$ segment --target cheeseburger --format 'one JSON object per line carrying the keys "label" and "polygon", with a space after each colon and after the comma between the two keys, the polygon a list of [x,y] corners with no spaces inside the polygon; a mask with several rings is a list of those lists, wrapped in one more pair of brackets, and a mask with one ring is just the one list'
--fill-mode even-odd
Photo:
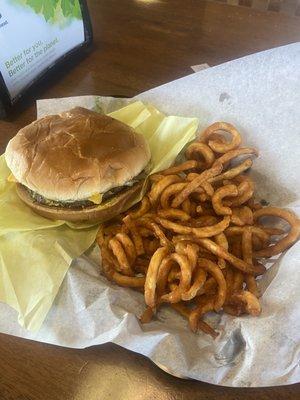
{"label": "cheeseburger", "polygon": [[114,216],[125,209],[141,187],[142,181],[145,176],[145,169],[150,160],[150,152],[149,147],[144,137],[136,132],[130,127],[110,117],[78,107],[58,115],[51,115],[37,120],[20,130],[14,138],[8,143],[5,154],[6,162],[12,173],[8,180],[16,182],[16,189],[19,196],[26,204],[39,214],[50,219],[61,219],[71,221],[104,221]]}

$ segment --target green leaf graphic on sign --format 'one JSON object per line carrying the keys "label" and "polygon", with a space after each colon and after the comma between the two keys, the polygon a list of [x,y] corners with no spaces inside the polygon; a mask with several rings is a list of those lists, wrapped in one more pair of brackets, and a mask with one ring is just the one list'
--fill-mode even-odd
{"label": "green leaf graphic on sign", "polygon": [[75,1],[73,13],[74,17],[78,19],[82,19],[82,17],[80,5],[78,1],[74,0]]}
{"label": "green leaf graphic on sign", "polygon": [[66,17],[71,16],[73,11],[73,5],[71,4],[71,0],[61,0],[61,6],[63,14]]}
{"label": "green leaf graphic on sign", "polygon": [[67,19],[71,19],[73,18],[78,19],[82,19],[81,10],[80,5],[78,0],[11,0],[12,2],[16,2],[23,6],[26,5],[33,9],[36,14],[42,14],[47,22],[56,23],[62,23]]}
{"label": "green leaf graphic on sign", "polygon": [[36,13],[39,13],[42,9],[43,5],[41,0],[27,0],[27,4],[33,8]]}
{"label": "green leaf graphic on sign", "polygon": [[46,20],[47,21],[54,16],[54,7],[52,3],[54,2],[50,1],[47,1],[47,0],[44,2],[43,9],[43,14]]}

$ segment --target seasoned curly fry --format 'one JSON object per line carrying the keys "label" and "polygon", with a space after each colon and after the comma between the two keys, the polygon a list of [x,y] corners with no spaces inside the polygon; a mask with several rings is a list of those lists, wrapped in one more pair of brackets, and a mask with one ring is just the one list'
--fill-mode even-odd
{"label": "seasoned curly fry", "polygon": [[226,304],[231,296],[231,295],[234,290],[234,283],[235,271],[231,268],[230,267],[226,269],[226,289]]}
{"label": "seasoned curly fry", "polygon": [[138,256],[144,254],[143,242],[140,234],[134,221],[129,214],[123,220],[124,223],[128,229],[132,237],[132,239],[135,245],[136,251],[136,252]]}
{"label": "seasoned curly fry", "polygon": [[259,227],[265,232],[269,235],[272,236],[280,236],[284,234],[286,232],[283,229],[275,228],[266,227],[261,225],[256,225]]}
{"label": "seasoned curly fry", "polygon": [[187,199],[185,199],[181,205],[183,211],[188,214],[191,214],[191,203],[188,197]]}
{"label": "seasoned curly fry", "polygon": [[186,153],[186,158],[189,159],[197,160],[200,169],[205,168],[210,168],[214,161],[215,161],[215,157],[213,151],[204,143],[199,142],[195,142],[188,146],[185,155]]}
{"label": "seasoned curly fry", "polygon": [[[214,151],[218,153],[225,153],[236,148],[240,145],[241,141],[241,135],[234,126],[228,123],[224,122],[216,122],[210,126],[201,134],[201,139],[204,143],[208,142],[210,148]],[[221,130],[230,133],[232,138],[230,143],[223,143],[218,140],[209,140],[212,134],[213,134]]]}
{"label": "seasoned curly fry", "polygon": [[[219,335],[212,327],[205,322],[199,318],[198,323],[196,330],[198,329],[209,335],[214,339]],[[185,306],[183,302],[178,302],[180,303],[171,304],[171,307],[184,317],[188,319],[189,319],[190,313],[191,311]]]}
{"label": "seasoned curly fry", "polygon": [[236,225],[241,226],[248,225],[252,225],[253,223],[253,214],[252,210],[248,207],[247,206],[244,206],[240,207],[236,207],[232,208],[232,211],[231,222]]}
{"label": "seasoned curly fry", "polygon": [[120,273],[116,271],[113,267],[114,263],[112,262],[108,253],[108,249],[102,246],[101,250],[103,262],[103,270],[107,279],[108,279],[115,282],[116,283],[121,286],[137,288],[143,287],[145,283],[145,277],[137,277],[127,276]]}
{"label": "seasoned curly fry", "polygon": [[165,247],[160,247],[162,248],[157,249],[150,261],[146,277],[145,286],[144,291],[145,289],[145,302],[149,307],[154,308],[156,304],[156,299],[155,295],[156,291],[157,279],[159,268],[163,259],[167,255],[169,250]]}
{"label": "seasoned curly fry", "polygon": [[216,163],[212,168],[203,172],[196,178],[193,181],[189,182],[187,186],[178,194],[176,196],[172,202],[172,206],[173,208],[177,208],[192,192],[204,182],[217,175],[222,171],[222,165],[218,163]]}
{"label": "seasoned curly fry", "polygon": [[212,275],[218,285],[218,293],[215,299],[214,305],[214,309],[215,311],[219,311],[222,307],[225,301],[226,295],[226,282],[222,272],[220,269],[216,264],[211,261],[204,258],[199,258],[198,260],[198,264],[200,268],[202,268],[211,275]]}
{"label": "seasoned curly fry", "polygon": [[164,247],[172,248],[173,246],[169,239],[168,239],[159,225],[154,222],[153,221],[142,218],[138,220],[138,225],[142,226],[148,229],[153,231],[154,234],[157,239],[159,239],[161,246]]}
{"label": "seasoned curly fry", "polygon": [[191,286],[187,291],[182,293],[181,298],[182,300],[187,301],[191,300],[195,297],[196,297],[199,292],[203,286],[205,282],[206,278],[206,272],[204,269],[198,268],[195,272],[193,282]]}
{"label": "seasoned curly fry", "polygon": [[130,215],[133,219],[137,219],[141,217],[149,211],[151,207],[151,204],[149,199],[146,195],[142,200],[139,209],[130,213]]}
{"label": "seasoned curly fry", "polygon": [[251,229],[252,233],[259,238],[265,243],[267,243],[269,239],[269,235],[261,228],[257,226],[245,226],[241,227],[237,226],[232,226],[228,228],[227,228],[225,232],[225,233],[227,237],[239,235],[242,235],[246,228],[247,229]]}
{"label": "seasoned curly fry", "polygon": [[174,253],[169,257],[179,265],[181,271],[181,275],[180,282],[177,288],[169,293],[162,295],[160,299],[162,302],[177,303],[181,298],[182,293],[188,289],[191,282],[192,274],[192,270],[188,259],[186,255]]}
{"label": "seasoned curly fry", "polygon": [[154,183],[159,181],[165,176],[159,173],[155,173],[155,174],[149,176],[149,179],[151,183]]}
{"label": "seasoned curly fry", "polygon": [[236,196],[238,193],[237,187],[234,185],[226,185],[216,190],[212,197],[212,204],[216,214],[221,215],[230,215],[232,214],[232,210],[228,207],[223,206],[222,202],[223,198],[231,196]]}
{"label": "seasoned curly fry", "polygon": [[237,157],[243,155],[247,155],[252,154],[258,156],[258,152],[256,149],[252,148],[240,148],[238,149],[232,150],[227,152],[217,159],[217,162],[219,162],[223,164],[223,165],[227,163]]}
{"label": "seasoned curly fry", "polygon": [[193,272],[197,264],[198,253],[199,251],[199,246],[196,244],[192,243],[188,243],[181,241],[182,242],[178,242],[175,246],[175,249],[176,253],[180,254],[184,254],[188,257],[191,267],[191,269]]}
{"label": "seasoned curly fry", "polygon": [[238,195],[235,198],[231,199],[227,199],[224,203],[224,205],[232,207],[237,207],[244,204],[251,199],[254,193],[254,184],[252,180],[250,178],[243,175],[238,176],[233,179],[239,183],[237,187],[238,191]]}
{"label": "seasoned curly fry", "polygon": [[115,237],[122,245],[124,249],[129,262],[131,266],[134,264],[136,257],[136,252],[135,247],[132,241],[127,234],[120,232],[115,235]]}
{"label": "seasoned curly fry", "polygon": [[148,323],[152,320],[154,313],[154,309],[148,306],[140,317],[140,322],[143,324]]}
{"label": "seasoned curly fry", "polygon": [[213,177],[209,178],[208,181],[209,183],[213,183],[221,181],[225,179],[230,179],[234,178],[251,167],[253,163],[251,159],[246,159],[246,160],[237,166],[223,173]]}
{"label": "seasoned curly fry", "polygon": [[254,220],[256,221],[260,218],[264,216],[273,216],[278,217],[285,220],[290,224],[291,228],[288,234],[283,238],[279,240],[276,244],[272,245],[267,248],[260,250],[256,252],[256,256],[261,257],[270,257],[279,254],[294,244],[298,240],[300,233],[300,224],[299,220],[291,212],[275,207],[267,207],[260,210],[254,211]]}
{"label": "seasoned curly fry", "polygon": [[175,174],[192,169],[197,168],[199,163],[195,160],[190,160],[181,164],[171,167],[167,169],[162,172],[163,175],[171,175]]}
{"label": "seasoned curly fry", "polygon": [[161,195],[160,200],[161,206],[163,209],[167,209],[170,208],[170,200],[172,197],[173,196],[180,192],[186,187],[187,183],[186,182],[183,182],[179,183],[175,183],[170,185],[166,188],[164,190]]}
{"label": "seasoned curly fry", "polygon": [[[242,238],[242,247],[243,257],[244,261],[250,264],[254,263],[253,262],[252,247],[252,231],[250,228],[246,228],[243,233]],[[248,291],[252,293],[254,296],[259,297],[259,294],[256,282],[254,276],[247,274],[246,274],[245,278]]]}
{"label": "seasoned curly fry", "polygon": [[173,267],[177,266],[176,265],[175,261],[168,255],[163,259],[159,268],[157,280],[157,292],[158,302],[160,298],[166,291],[168,280],[169,274]]}
{"label": "seasoned curly fry", "polygon": [[215,243],[211,240],[206,238],[197,238],[196,241],[204,247],[209,250],[214,254],[222,258],[223,258],[231,264],[236,268],[244,272],[256,275],[264,274],[265,270],[262,265],[252,265],[248,264],[231,254]]}
{"label": "seasoned curly fry", "polygon": [[201,228],[197,228],[183,225],[173,222],[163,218],[158,218],[159,223],[164,227],[176,233],[183,234],[192,234],[199,238],[210,237],[217,235],[225,230],[228,226],[230,222],[230,218],[227,216],[225,216],[222,221],[214,225]]}
{"label": "seasoned curly fry", "polygon": [[158,210],[157,214],[160,217],[168,219],[173,219],[181,221],[187,221],[191,219],[191,216],[186,212],[182,210],[178,209],[170,208],[171,209],[166,209]]}
{"label": "seasoned curly fry", "polygon": [[182,180],[179,176],[175,175],[167,175],[157,182],[154,183],[148,195],[150,202],[154,205],[156,204],[161,194],[170,184],[175,183],[182,181]]}
{"label": "seasoned curly fry", "polygon": [[[223,249],[228,250],[228,242],[226,237],[224,233],[222,232],[214,237],[215,242],[223,248]],[[226,267],[226,262],[223,258],[219,257],[218,258],[218,264],[221,269],[227,268]]]}
{"label": "seasoned curly fry", "polygon": [[122,245],[121,244],[117,239],[118,238],[113,238],[109,240],[109,245],[112,251],[118,262],[119,271],[123,273],[125,275],[132,276],[133,272],[131,268],[125,252]]}
{"label": "seasoned curly fry", "polygon": [[190,327],[193,332],[197,332],[198,326],[199,328],[199,323],[201,316],[210,311],[214,311],[214,301],[213,297],[206,296],[203,302],[199,303],[195,309],[191,311],[190,315],[189,316],[189,323]]}
{"label": "seasoned curly fry", "polygon": [[253,316],[258,316],[261,312],[261,307],[259,301],[256,296],[248,291],[243,290],[238,292],[237,292],[232,295],[230,300],[230,304],[235,305],[235,304],[240,305],[242,305],[244,311]]}
{"label": "seasoned curly fry", "polygon": [[[233,283],[233,292],[238,291],[242,289],[244,280],[244,276],[240,271],[236,270],[235,272],[234,270]],[[247,275],[247,277],[255,279],[254,278],[254,277],[250,275]]]}

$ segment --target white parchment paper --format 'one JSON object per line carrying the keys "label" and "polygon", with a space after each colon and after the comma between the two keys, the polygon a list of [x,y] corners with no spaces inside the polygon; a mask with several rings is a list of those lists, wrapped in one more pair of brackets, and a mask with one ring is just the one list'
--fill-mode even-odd
{"label": "white parchment paper", "polygon": [[[221,334],[214,342],[208,335],[190,333],[185,320],[167,307],[161,311],[157,320],[142,326],[136,317],[145,309],[142,295],[131,290],[117,287],[100,275],[99,268],[100,259],[96,248],[82,258],[75,260],[66,277],[54,304],[39,333],[29,333],[18,325],[14,311],[4,305],[0,305],[0,332],[68,347],[81,348],[107,342],[113,342],[150,358],[160,367],[177,376],[188,377],[220,385],[235,386],[264,386],[290,384],[300,381],[300,245],[296,244],[277,260],[276,264],[266,273],[261,282],[263,313],[257,318],[245,316],[238,318],[219,315],[209,316],[209,321]],[[260,157],[255,162],[252,172],[257,183],[258,196],[269,201],[274,205],[291,208],[299,214],[300,204],[300,43],[256,54],[215,67],[207,69],[141,94],[135,98],[151,103],[167,114],[199,117],[201,129],[214,121],[223,120],[233,123],[242,131],[245,144],[260,148]],[[72,100],[52,99],[38,103],[38,113],[42,115],[50,110],[60,111],[71,105]],[[94,103],[94,96],[73,99],[73,104],[87,106]],[[114,100],[118,108],[129,100]],[[103,108],[110,104],[110,99],[105,100]]]}

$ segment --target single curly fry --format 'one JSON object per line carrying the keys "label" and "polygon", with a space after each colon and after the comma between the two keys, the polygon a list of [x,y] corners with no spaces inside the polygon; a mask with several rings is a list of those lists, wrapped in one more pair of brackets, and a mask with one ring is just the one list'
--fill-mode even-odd
{"label": "single curly fry", "polygon": [[148,195],[150,201],[152,205],[155,205],[158,201],[161,194],[164,190],[166,188],[173,183],[176,183],[182,181],[182,180],[179,176],[175,175],[167,175],[158,181],[154,183]]}
{"label": "single curly fry", "polygon": [[139,319],[142,324],[149,323],[152,319],[155,313],[154,309],[150,307],[146,307],[146,308],[142,314]]}
{"label": "single curly fry", "polygon": [[167,209],[171,207],[170,205],[170,201],[171,197],[179,193],[180,192],[186,187],[187,183],[188,182],[183,182],[179,183],[176,183],[172,184],[165,188],[161,195],[160,200],[161,207],[164,209]]}
{"label": "single curly fry", "polygon": [[[163,259],[159,268],[157,279],[157,301],[160,302],[160,299],[162,295],[166,292],[168,281],[169,276],[171,273],[177,266],[176,262],[168,255]],[[180,276],[177,277],[178,280]],[[179,273],[180,274],[180,270]]]}
{"label": "single curly fry", "polygon": [[[226,237],[224,233],[222,232],[214,237],[215,242],[219,245],[226,250],[228,250],[228,242]],[[222,269],[226,268],[226,262],[223,258],[219,257],[218,258],[218,266]]]}
{"label": "single curly fry", "polygon": [[108,280],[114,281],[116,283],[121,286],[128,287],[137,288],[141,288],[144,286],[145,282],[145,277],[125,276],[118,272],[114,269],[114,264],[109,253],[108,249],[105,247],[101,247],[101,250],[103,271]]}
{"label": "single curly fry", "polygon": [[245,203],[251,199],[254,193],[254,182],[247,176],[243,175],[239,175],[234,178],[235,179],[233,180],[240,184],[237,185],[238,190],[238,194],[235,198],[226,200],[225,204],[224,205],[232,207],[237,207]]}
{"label": "single curly fry", "polygon": [[217,163],[210,169],[206,170],[196,177],[193,181],[189,182],[185,188],[179,193],[175,197],[172,202],[172,207],[175,208],[179,207],[181,203],[203,183],[207,181],[211,178],[219,174],[222,170],[222,165]]}
{"label": "single curly fry", "polygon": [[188,146],[188,147],[185,153],[187,159],[192,160],[197,160],[198,164],[198,168],[205,169],[210,168],[213,163],[214,163],[215,159],[214,153],[213,152],[210,148],[209,146],[204,143],[199,142],[195,142]]}
{"label": "single curly fry", "polygon": [[186,198],[181,205],[182,209],[186,214],[190,215],[191,213],[191,202],[189,198]]}
{"label": "single curly fry", "polygon": [[231,222],[236,225],[241,226],[248,225],[252,225],[253,223],[253,214],[252,210],[248,207],[247,206],[243,206],[241,207],[233,207],[232,210]]}
{"label": "single curly fry", "polygon": [[195,238],[194,241],[210,251],[212,253],[219,257],[223,258],[231,264],[236,268],[244,272],[252,274],[257,275],[263,274],[265,272],[265,268],[262,264],[257,265],[257,264],[253,265],[246,263],[242,260],[236,257],[211,240],[207,238]]}
{"label": "single curly fry", "polygon": [[109,246],[111,249],[118,262],[118,267],[117,269],[125,275],[129,276],[133,276],[134,274],[132,269],[130,265],[126,254],[121,244],[116,238],[112,238],[109,242]]}
{"label": "single curly fry", "polygon": [[129,262],[131,266],[134,264],[136,257],[136,252],[135,247],[132,241],[127,234],[121,232],[116,234],[115,238],[121,243],[123,247]]}
{"label": "single curly fry", "polygon": [[205,282],[206,278],[206,273],[204,269],[199,268],[195,271],[194,275],[193,282],[190,288],[185,292],[183,292],[181,296],[182,300],[187,301],[191,300],[195,297],[196,297],[198,293],[203,286]]}
{"label": "single curly fry", "polygon": [[173,166],[161,172],[162,175],[171,175],[186,171],[192,169],[199,168],[199,163],[195,160],[189,160],[187,161],[182,163],[178,165]]}
{"label": "single curly fry", "polygon": [[198,304],[196,308],[190,312],[189,318],[189,322],[190,328],[193,332],[197,332],[198,328],[199,321],[201,317],[201,316],[210,311],[214,311],[214,298],[211,296],[203,295],[201,300]]}
{"label": "single curly fry", "polygon": [[230,303],[228,304],[242,306],[242,309],[247,313],[253,316],[257,316],[260,315],[261,311],[261,307],[259,301],[255,295],[250,292],[245,290],[241,290],[241,291],[233,293],[230,299]]}
{"label": "single curly fry", "polygon": [[213,177],[209,178],[208,181],[209,183],[213,183],[221,181],[226,179],[230,179],[234,178],[251,167],[253,163],[251,159],[247,159],[237,166],[230,169],[223,173]]}
{"label": "single curly fry", "polygon": [[249,228],[255,236],[256,236],[260,239],[265,243],[268,243],[269,237],[269,235],[261,228],[257,226],[230,226],[230,227],[226,229],[225,233],[227,237],[237,236],[242,235],[245,230]]}
{"label": "single curly fry", "polygon": [[[214,191],[214,189],[212,185],[207,181],[206,181],[202,183],[192,192],[201,194],[205,192],[210,198],[213,195]],[[191,182],[192,181],[196,178],[199,177],[199,174],[195,173],[189,173],[187,177],[186,176],[187,181]]]}
{"label": "single curly fry", "polygon": [[145,302],[148,307],[154,308],[156,304],[156,289],[158,273],[162,261],[167,255],[169,251],[167,247],[162,247],[158,249],[153,255],[150,261],[146,276],[145,284],[144,289]]}
{"label": "single curly fry", "polygon": [[[233,291],[238,291],[242,289],[243,288],[244,276],[242,272],[241,274],[241,271],[236,270],[234,271],[233,282]],[[253,278],[255,278],[254,277],[250,275],[246,275]]]}
{"label": "single curly fry", "polygon": [[226,270],[226,278],[225,276],[226,284],[226,304],[231,296],[231,295],[234,290],[234,284],[235,270],[234,270],[230,267],[229,266]]}
{"label": "single curly fry", "polygon": [[175,245],[175,249],[176,253],[181,254],[185,254],[188,258],[190,262],[192,271],[195,269],[197,262],[199,247],[197,244],[193,243],[191,244],[183,242],[179,242]]}
{"label": "single curly fry", "polygon": [[186,221],[190,220],[191,217],[190,216],[187,212],[184,211],[179,209],[170,208],[168,209],[162,209],[157,211],[158,216],[169,219],[173,219],[181,221]]}
{"label": "single curly fry", "polygon": [[219,311],[222,307],[225,301],[226,297],[226,282],[223,274],[219,267],[216,264],[209,260],[204,258],[199,258],[198,261],[198,266],[203,269],[207,272],[214,278],[218,285],[218,290],[217,295],[214,301],[214,309],[215,311]]}
{"label": "single curly fry", "polygon": [[254,220],[256,221],[260,218],[264,216],[274,216],[283,219],[289,223],[291,228],[289,232],[285,237],[281,239],[275,244],[263,249],[256,252],[255,255],[259,257],[270,257],[279,254],[288,248],[298,240],[300,233],[300,223],[299,219],[289,211],[275,207],[266,207],[254,212]]}
{"label": "single curly fry", "polygon": [[171,243],[157,223],[148,219],[144,218],[140,218],[137,222],[139,226],[142,226],[148,229],[153,231],[155,237],[159,240],[162,247],[167,247],[171,249],[173,247],[172,243]]}
{"label": "single curly fry", "polygon": [[159,181],[165,176],[160,173],[156,173],[154,174],[149,176],[149,179],[151,183],[154,183]]}
{"label": "single curly fry", "polygon": [[223,198],[231,196],[235,196],[238,195],[238,191],[236,186],[234,185],[227,185],[219,188],[215,191],[212,197],[212,204],[215,212],[219,215],[231,215],[232,211],[229,207],[225,207],[222,203]]}
{"label": "single curly fry", "polygon": [[[214,340],[219,334],[219,333],[215,331],[212,327],[205,322],[199,318],[197,326],[195,329],[196,332],[199,329],[205,333],[210,335]],[[177,303],[171,304],[171,307],[184,317],[188,319],[189,319],[190,314],[191,312],[189,308],[185,306],[183,302],[181,302]]]}
{"label": "single curly fry", "polygon": [[[208,144],[210,148],[214,151],[218,153],[225,153],[238,147],[241,143],[241,136],[237,129],[233,125],[229,123],[223,122],[216,122],[210,126],[202,133],[201,137],[201,141]],[[231,134],[231,141],[228,143],[223,143],[218,140],[210,140],[210,136],[221,130]]]}
{"label": "single curly fry", "polygon": [[178,286],[176,285],[175,289],[168,293],[161,296],[160,301],[163,302],[176,303],[180,301],[182,293],[186,291],[189,287],[191,282],[192,275],[192,271],[190,263],[188,257],[182,254],[172,253],[170,258],[178,264],[180,268],[181,272],[180,281]]}
{"label": "single curly fry", "polygon": [[230,216],[224,216],[223,220],[214,225],[210,226],[202,227],[198,228],[189,226],[182,225],[178,223],[173,222],[163,218],[158,217],[157,219],[162,226],[176,233],[183,234],[192,234],[199,238],[211,237],[217,235],[225,230],[228,226],[230,222]]}
{"label": "single curly fry", "polygon": [[208,182],[203,182],[200,187],[204,189],[205,193],[210,197],[212,197],[214,193],[214,189],[212,185]]}
{"label": "single curly fry", "polygon": [[[243,233],[242,238],[242,249],[243,257],[244,261],[250,264],[253,264],[252,240],[252,231],[250,228],[246,228]],[[245,274],[245,279],[248,291],[258,298],[259,294],[256,281],[254,276],[253,275]]]}
{"label": "single curly fry", "polygon": [[216,160],[219,162],[223,164],[223,165],[235,158],[242,155],[247,155],[252,154],[256,156],[258,156],[258,151],[254,148],[241,148],[233,150],[227,152]]}
{"label": "single curly fry", "polygon": [[151,204],[149,199],[146,195],[142,200],[140,204],[140,206],[138,210],[130,212],[130,214],[129,214],[133,219],[137,219],[141,217],[149,211],[151,207]]}
{"label": "single curly fry", "polygon": [[195,227],[200,227],[211,226],[218,223],[218,218],[214,216],[210,215],[202,215],[193,220],[193,223]]}
{"label": "single curly fry", "polygon": [[144,251],[142,238],[139,232],[135,222],[131,217],[132,216],[128,215],[122,219],[125,225],[128,229],[131,235],[133,242],[135,246],[136,252],[138,256],[144,254]]}

